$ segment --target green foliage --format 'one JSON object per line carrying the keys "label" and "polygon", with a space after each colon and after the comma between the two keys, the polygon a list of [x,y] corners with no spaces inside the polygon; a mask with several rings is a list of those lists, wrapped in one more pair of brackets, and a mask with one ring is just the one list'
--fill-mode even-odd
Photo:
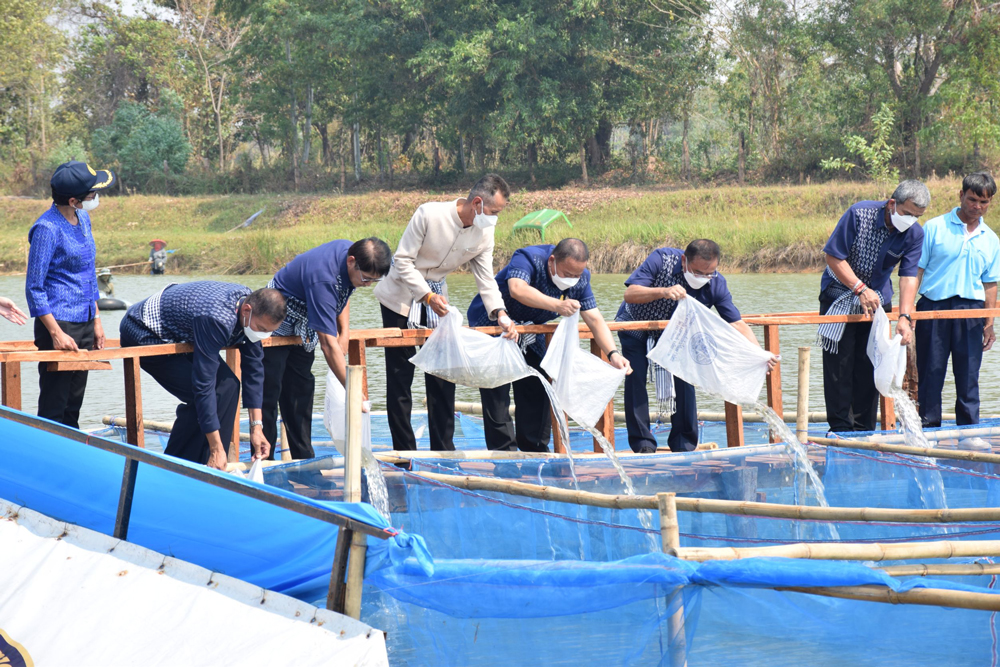
{"label": "green foliage", "polygon": [[[874,136],[870,142],[863,137],[856,135],[848,136],[844,141],[844,145],[851,154],[858,155],[864,164],[867,175],[873,180],[880,191],[880,196],[886,196],[899,180],[899,171],[890,165],[894,150],[890,142],[894,123],[894,115],[890,106],[884,103],[880,110],[871,118],[874,129]],[[858,166],[842,158],[833,158],[821,160],[821,168],[829,170],[850,170]]]}
{"label": "green foliage", "polygon": [[44,167],[46,172],[52,172],[59,165],[69,161],[74,160],[89,162],[87,151],[82,140],[78,137],[74,136],[66,140],[62,141],[51,149],[45,159]]}
{"label": "green foliage", "polygon": [[151,186],[155,177],[165,178],[183,171],[191,151],[178,119],[170,114],[170,109],[155,114],[144,106],[134,102],[122,101],[114,115],[111,125],[96,130],[92,136],[92,146],[95,158],[100,164],[114,166],[124,187],[133,189]]}

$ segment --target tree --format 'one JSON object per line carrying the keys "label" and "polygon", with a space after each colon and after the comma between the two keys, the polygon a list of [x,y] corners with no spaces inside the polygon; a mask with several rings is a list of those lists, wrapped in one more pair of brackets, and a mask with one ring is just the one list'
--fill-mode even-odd
{"label": "tree", "polygon": [[186,140],[178,117],[181,107],[179,98],[168,91],[163,91],[167,102],[164,109],[155,113],[142,104],[125,100],[120,103],[111,125],[95,130],[92,136],[92,146],[94,157],[104,165],[115,167],[123,187],[142,190],[151,184],[153,177],[161,173],[165,176],[182,173],[190,154],[190,146]]}

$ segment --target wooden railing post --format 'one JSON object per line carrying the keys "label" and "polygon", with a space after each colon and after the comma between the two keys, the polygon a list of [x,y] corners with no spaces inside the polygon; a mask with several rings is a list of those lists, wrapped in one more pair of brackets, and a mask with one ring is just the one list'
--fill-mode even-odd
{"label": "wooden railing post", "polygon": [[725,402],[727,446],[730,447],[742,446],[744,442],[744,432],[743,425],[742,406]]}
{"label": "wooden railing post", "polygon": [[[241,399],[238,395],[236,414],[235,414],[233,431],[227,455],[228,462],[238,462],[240,454],[240,433]],[[226,349],[226,361],[227,365],[233,372],[238,380],[241,380],[241,357],[239,349]]]}
{"label": "wooden railing post", "polygon": [[366,339],[355,339],[349,341],[348,365],[359,366],[363,368],[362,389],[364,400],[368,400],[369,394],[367,378]]}
{"label": "wooden railing post", "polygon": [[[615,444],[614,417],[614,399],[605,407],[604,413],[597,423],[596,428],[609,443],[614,450]],[[603,352],[595,339],[590,340],[591,353],[606,362],[608,361],[607,355]],[[601,453],[603,449],[595,437],[593,444],[593,448],[594,452]]]}
{"label": "wooden railing post", "polygon": [[894,399],[880,395],[881,427],[882,430],[896,430],[896,419],[894,407]]}
{"label": "wooden railing post", "polygon": [[[362,434],[362,414],[364,366],[349,365],[347,370],[346,401],[344,496],[344,502],[361,502]],[[367,536],[355,531],[351,539],[344,602],[344,613],[353,618],[360,619],[362,591],[367,544]]]}
{"label": "wooden railing post", "polygon": [[3,362],[0,366],[0,372],[2,372],[2,402],[4,406],[21,411],[22,404],[21,399],[21,385],[20,362]]}
{"label": "wooden railing post", "polygon": [[[783,421],[784,417],[783,406],[783,397],[781,383],[781,367],[780,362],[770,371],[766,378],[767,400],[768,405]],[[780,334],[778,325],[764,325],[764,348],[773,355],[780,356]],[[779,438],[773,432],[770,436],[770,442],[777,442]]]}
{"label": "wooden railing post", "polygon": [[808,441],[810,368],[811,347],[798,347],[798,382],[796,421],[796,439],[803,443]]}
{"label": "wooden railing post", "polygon": [[124,373],[126,416],[126,441],[130,444],[144,448],[144,433],[141,388],[141,380],[140,359],[136,357],[127,357],[123,359],[125,372]]}
{"label": "wooden railing post", "polygon": [[[550,406],[551,424],[551,429],[553,441],[553,450],[555,453],[562,454],[566,453],[566,448],[562,440],[559,423],[556,414],[554,406]],[[546,342],[546,350],[551,343],[552,332],[544,334]]]}

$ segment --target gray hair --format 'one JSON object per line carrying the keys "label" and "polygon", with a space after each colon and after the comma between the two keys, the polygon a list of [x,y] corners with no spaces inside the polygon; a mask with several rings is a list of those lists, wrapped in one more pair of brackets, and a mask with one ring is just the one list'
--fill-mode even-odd
{"label": "gray hair", "polygon": [[497,193],[501,194],[505,200],[510,198],[510,190],[506,181],[500,176],[494,173],[488,173],[478,180],[471,189],[468,196],[469,201],[476,197],[480,197],[485,201],[493,204]]}
{"label": "gray hair", "polygon": [[899,184],[893,193],[891,198],[899,204],[912,201],[916,207],[925,208],[929,206],[931,199],[930,192],[925,184],[917,180],[910,179],[904,181]]}

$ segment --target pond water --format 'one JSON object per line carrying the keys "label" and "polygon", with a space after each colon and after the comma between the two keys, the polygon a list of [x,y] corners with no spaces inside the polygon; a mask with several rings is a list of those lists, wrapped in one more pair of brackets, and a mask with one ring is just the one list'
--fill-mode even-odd
{"label": "pond water", "polygon": [[[744,314],[815,311],[818,305],[819,274],[735,274],[726,276],[736,305]],[[811,345],[810,410],[823,411],[821,348],[815,345],[816,325],[781,326],[781,345],[783,373],[783,394],[786,416],[795,412],[797,385],[797,347]],[[81,418],[81,428],[88,429],[98,428],[104,415],[124,415],[124,396],[122,362],[114,361],[114,370],[91,372]],[[252,288],[264,287],[271,276],[201,276],[179,275],[153,276],[121,275],[115,277],[116,296],[131,302],[141,300],[171,282],[211,279],[242,283]],[[174,418],[176,400],[159,387],[148,375],[142,374],[143,413],[146,419],[169,421]],[[995,361],[996,350],[984,354],[981,376],[982,415],[1000,412],[1000,371]],[[593,278],[594,292],[603,315],[610,320],[618,309],[624,289],[624,275],[600,275]],[[370,289],[358,289],[351,298],[352,328],[373,328],[381,326],[378,304]],[[385,409],[384,362],[381,349],[369,348],[367,356],[370,393],[374,410]],[[451,301],[464,312],[475,293],[475,284],[471,275],[451,275],[448,280]],[[37,405],[37,372],[31,363],[22,366],[22,405],[27,412],[34,412]],[[11,297],[26,311],[23,276],[0,277],[0,294]],[[0,318],[0,340],[30,340],[32,336],[31,321],[20,328]],[[317,378],[315,410],[321,412],[325,387],[326,364],[319,352],[313,370]],[[117,338],[118,324],[125,311],[106,311],[102,315],[107,336]],[[949,372],[944,391],[945,412],[952,412],[955,400],[954,385]],[[723,405],[716,399],[699,396],[699,410],[722,411]],[[457,401],[479,401],[478,391],[458,386]],[[423,378],[418,374],[414,382],[414,405],[417,410],[424,395]],[[759,340],[763,341],[763,328],[753,327]],[[621,410],[622,393],[621,389],[616,400]]]}

